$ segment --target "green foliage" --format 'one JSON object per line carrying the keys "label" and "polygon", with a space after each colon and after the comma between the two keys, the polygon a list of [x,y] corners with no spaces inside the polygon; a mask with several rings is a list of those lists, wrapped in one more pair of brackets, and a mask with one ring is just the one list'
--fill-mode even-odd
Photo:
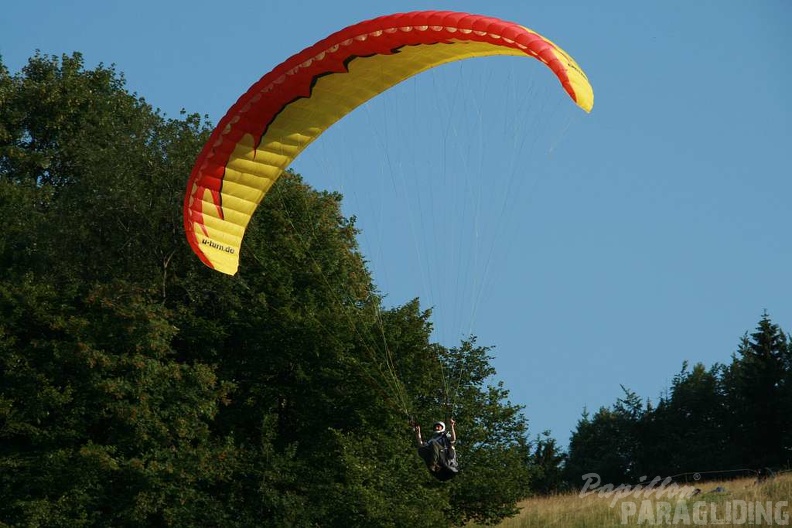
{"label": "green foliage", "polygon": [[477,346],[475,338],[470,338],[459,347],[444,353],[447,371],[464,377],[457,385],[456,392],[455,414],[461,426],[457,452],[463,469],[451,487],[450,517],[459,525],[472,521],[489,524],[517,512],[515,503],[530,493],[529,443],[527,439],[527,424],[521,412],[522,407],[511,404],[508,400],[509,394],[501,382],[492,385],[487,383],[495,373],[490,364],[489,348]]}
{"label": "green foliage", "polygon": [[0,467],[0,495],[6,498],[0,510],[9,523],[40,522],[45,525],[109,525],[147,523],[172,517],[184,519],[186,502],[193,506],[216,501],[212,496],[186,485],[191,479],[204,479],[211,484],[229,477],[221,461],[226,447],[210,437],[208,425],[229,389],[205,364],[181,364],[170,360],[168,342],[175,329],[166,321],[164,309],[137,292],[122,291],[120,285],[96,288],[84,299],[69,299],[39,278],[35,283],[4,284],[2,303],[2,391]]}
{"label": "green foliage", "polygon": [[790,405],[792,390],[792,339],[770,320],[769,316],[765,313],[758,324],[755,332],[744,336],[730,366],[724,375],[726,400],[736,419],[732,421],[731,431],[734,437],[739,438],[738,447],[741,460],[753,467],[772,467],[792,463],[792,417],[792,409]]}
{"label": "green foliage", "polygon": [[[532,472],[526,420],[501,384],[495,382],[488,349],[469,339],[451,350],[431,342],[431,314],[416,301],[385,310],[357,246],[355,221],[340,214],[341,195],[312,190],[296,173],[284,174],[250,225],[240,273],[231,279],[205,268],[188,249],[181,227],[182,186],[211,127],[195,114],[169,120],[127,89],[122,75],[102,65],[87,71],[79,54],[60,57],[34,56],[20,73],[11,75],[0,62],[0,239],[0,481],[0,523],[16,526],[433,526],[470,521],[493,522],[515,511],[515,502],[528,494]],[[462,474],[448,485],[432,480],[415,451],[408,415],[427,423],[453,413],[459,422]]]}
{"label": "green foliage", "polygon": [[545,431],[537,437],[532,447],[533,450],[530,457],[530,466],[533,470],[532,489],[540,494],[550,494],[562,491],[567,487],[564,479],[563,468],[566,462],[567,456],[559,447],[549,431]]}
{"label": "green foliage", "polygon": [[670,397],[661,399],[653,413],[648,413],[641,427],[642,450],[639,456],[645,469],[651,468],[654,475],[671,475],[691,471],[700,471],[741,467],[741,463],[734,453],[734,440],[727,430],[733,418],[724,397],[723,366],[717,364],[709,369],[699,362],[690,371],[685,361],[680,372],[673,378]]}
{"label": "green foliage", "polygon": [[670,476],[699,472],[721,477],[742,475],[737,470],[755,471],[766,467],[780,469],[792,466],[792,346],[790,338],[764,313],[753,334],[744,336],[729,366],[715,365],[709,369],[698,363],[690,370],[686,362],[673,380],[669,395],[661,398],[656,407],[643,408],[637,396],[630,391],[610,409],[602,408],[591,418],[585,414],[571,438],[567,477],[572,486],[580,486],[580,476],[591,472],[598,473],[605,483],[636,483],[641,476]]}
{"label": "green foliage", "polygon": [[635,464],[636,428],[639,421],[634,417],[636,413],[640,414],[640,410],[630,406],[624,402],[634,403],[632,392],[624,389],[628,400],[620,400],[610,409],[602,407],[591,417],[585,412],[570,440],[569,456],[566,468],[567,478],[573,487],[579,487],[582,482],[581,477],[589,473],[598,473],[603,481],[616,484],[629,480],[636,471]]}

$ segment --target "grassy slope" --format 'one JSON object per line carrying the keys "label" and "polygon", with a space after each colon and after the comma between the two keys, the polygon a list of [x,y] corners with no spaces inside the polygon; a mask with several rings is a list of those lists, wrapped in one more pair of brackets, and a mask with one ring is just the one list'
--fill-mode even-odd
{"label": "grassy slope", "polygon": [[[554,526],[566,528],[584,527],[651,526],[692,526],[701,525],[736,526],[768,525],[766,519],[759,518],[755,503],[760,502],[760,508],[769,508],[770,526],[792,526],[792,473],[787,473],[758,485],[754,479],[743,479],[727,481],[699,483],[700,494],[686,498],[668,497],[668,487],[665,496],[640,492],[620,499],[613,496],[604,497],[593,493],[581,498],[579,492],[556,496],[531,498],[520,503],[521,511],[517,516],[498,525],[502,528],[526,528]],[[722,492],[712,492],[719,486],[726,490]]]}

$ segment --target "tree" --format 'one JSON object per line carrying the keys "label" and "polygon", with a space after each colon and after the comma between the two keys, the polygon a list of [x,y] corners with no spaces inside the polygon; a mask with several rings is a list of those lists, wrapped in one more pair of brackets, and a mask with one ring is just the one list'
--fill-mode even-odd
{"label": "tree", "polygon": [[645,413],[641,400],[634,392],[622,386],[624,397],[619,399],[610,409],[601,407],[591,419],[585,411],[570,439],[569,461],[566,467],[567,479],[575,486],[579,485],[582,476],[588,473],[598,473],[604,483],[618,484],[635,482],[642,474],[639,464],[640,430]]}
{"label": "tree", "polygon": [[490,362],[490,347],[477,346],[475,337],[471,337],[457,347],[444,352],[445,370],[453,376],[462,376],[451,384],[456,384],[454,413],[462,427],[458,450],[461,469],[451,488],[450,518],[459,526],[469,521],[492,523],[517,512],[516,502],[530,494],[531,471],[528,465],[530,450],[527,434],[527,421],[522,413],[522,407],[508,401],[509,393],[500,382],[492,383],[495,371]]}
{"label": "tree", "polygon": [[722,380],[723,367],[717,364],[707,370],[702,363],[697,363],[692,370],[688,370],[688,363],[684,362],[681,370],[673,379],[669,397],[662,400],[648,418],[646,426],[648,430],[644,460],[647,474],[656,475],[672,475],[690,472],[710,471],[735,467],[737,463],[733,456],[733,450],[728,432],[729,414],[726,404]]}
{"label": "tree", "polygon": [[227,512],[214,491],[224,487],[235,457],[225,436],[212,434],[210,427],[233,385],[218,378],[213,366],[197,361],[177,361],[171,344],[178,329],[173,325],[171,308],[163,303],[164,256],[173,252],[176,214],[152,219],[174,195],[152,180],[160,179],[174,191],[178,173],[199,143],[200,127],[196,118],[166,122],[141,100],[125,93],[123,80],[111,69],[84,70],[80,55],[32,58],[21,74],[11,77],[0,67],[0,208],[14,226],[0,235],[0,260],[3,264],[0,335],[0,496],[0,518],[12,524],[83,525],[191,525],[201,520],[229,525]]}
{"label": "tree", "polygon": [[560,450],[554,438],[550,437],[550,431],[544,431],[541,436],[538,435],[533,445],[533,450],[530,460],[530,466],[534,473],[531,485],[533,491],[540,494],[549,494],[561,491],[565,488],[564,475],[564,468],[567,458],[566,454]]}
{"label": "tree", "polygon": [[789,381],[792,370],[792,340],[764,313],[754,333],[744,336],[726,374],[726,385],[730,407],[735,417],[731,434],[740,452],[741,462],[751,468],[776,467],[790,465],[792,446],[789,442],[792,429],[792,409],[789,405],[790,386]]}
{"label": "tree", "polygon": [[591,472],[599,473],[603,482],[635,482],[643,475],[668,476],[697,472],[720,472],[734,475],[734,470],[788,467],[792,451],[792,359],[792,339],[764,313],[753,334],[744,336],[729,366],[717,364],[708,369],[700,363],[689,369],[686,361],[673,380],[669,394],[661,398],[657,406],[643,408],[637,396],[630,391],[611,408],[601,408],[592,418],[585,412],[572,436],[566,469],[568,481],[574,485],[579,483],[579,476]]}
{"label": "tree", "polygon": [[[125,79],[112,68],[85,69],[80,54],[60,57],[34,56],[20,73],[11,76],[0,62],[0,212],[5,220],[0,242],[0,462],[0,521],[13,525],[90,526],[303,526],[307,525],[432,526],[477,520],[491,523],[515,511],[515,503],[528,492],[530,475],[526,420],[495,378],[487,348],[470,339],[451,350],[431,341],[431,314],[416,301],[385,309],[357,246],[355,221],[341,215],[341,195],[313,190],[295,173],[284,174],[250,223],[240,274],[228,278],[206,268],[190,253],[181,228],[183,185],[210,127],[196,114],[170,120],[125,88]],[[410,414],[426,421],[449,411],[449,403],[462,428],[459,450],[464,472],[448,486],[433,481],[418,458],[407,423]]]}

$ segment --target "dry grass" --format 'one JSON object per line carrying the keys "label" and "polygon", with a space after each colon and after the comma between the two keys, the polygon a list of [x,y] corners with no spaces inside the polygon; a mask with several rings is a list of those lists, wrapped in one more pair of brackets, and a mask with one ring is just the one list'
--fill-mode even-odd
{"label": "dry grass", "polygon": [[[673,488],[666,487],[666,494],[637,492],[620,498],[614,495],[600,496],[596,492],[582,498],[578,492],[569,494],[527,499],[519,504],[522,512],[496,526],[503,528],[540,528],[556,526],[566,528],[596,528],[630,526],[706,526],[710,525],[727,526],[792,526],[792,472],[777,477],[758,485],[754,479],[745,479],[695,484],[701,489],[701,493],[687,497],[681,491],[675,495],[670,493]],[[714,492],[719,487],[726,491]]]}

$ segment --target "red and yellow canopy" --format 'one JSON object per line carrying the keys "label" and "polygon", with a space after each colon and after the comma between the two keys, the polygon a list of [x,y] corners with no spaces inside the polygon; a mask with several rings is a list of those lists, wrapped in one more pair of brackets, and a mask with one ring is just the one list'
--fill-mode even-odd
{"label": "red and yellow canopy", "polygon": [[189,244],[205,264],[223,273],[236,274],[241,242],[250,219],[261,200],[286,167],[313,141],[330,126],[360,105],[403,80],[436,66],[467,58],[497,55],[527,56],[541,61],[552,70],[569,96],[586,112],[593,107],[593,92],[586,76],[571,57],[549,40],[520,25],[490,17],[445,11],[422,11],[384,16],[353,25],[339,31],[294,55],[263,76],[230,109],[217,126],[198,158],[189,179],[184,202],[184,224]]}

